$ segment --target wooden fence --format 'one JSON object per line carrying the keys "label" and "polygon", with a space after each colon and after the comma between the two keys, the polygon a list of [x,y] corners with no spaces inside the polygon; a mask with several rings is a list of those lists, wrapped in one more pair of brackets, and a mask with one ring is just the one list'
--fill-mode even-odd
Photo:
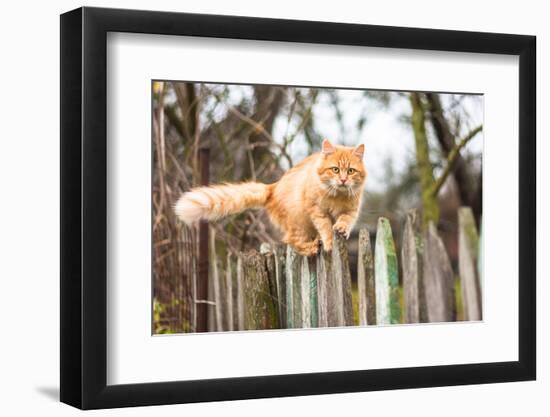
{"label": "wooden fence", "polygon": [[[481,320],[481,292],[478,256],[479,239],[471,209],[464,207],[458,211],[459,228],[458,239],[459,255],[457,277],[454,272],[442,241],[432,223],[422,233],[414,211],[407,214],[402,236],[400,257],[396,252],[390,221],[384,218],[378,220],[373,250],[369,231],[365,227],[359,231],[358,248],[356,297],[353,297],[347,242],[338,235],[334,235],[334,247],[331,253],[322,252],[315,257],[304,257],[297,254],[291,247],[262,245],[261,250],[229,255],[220,260],[215,248],[215,234],[211,229],[209,251],[209,331],[223,331],[292,328],[331,327],[361,325],[457,321],[457,299],[461,301],[462,320]],[[458,275],[460,294],[454,294]]]}

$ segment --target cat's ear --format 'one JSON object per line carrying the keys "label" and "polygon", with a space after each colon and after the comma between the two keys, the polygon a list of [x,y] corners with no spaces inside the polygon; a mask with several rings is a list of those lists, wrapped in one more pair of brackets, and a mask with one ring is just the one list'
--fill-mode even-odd
{"label": "cat's ear", "polygon": [[327,155],[334,153],[336,150],[336,148],[332,145],[328,139],[324,139],[322,143],[322,154]]}
{"label": "cat's ear", "polygon": [[354,149],[353,154],[359,158],[359,159],[363,159],[364,151],[364,144],[360,144]]}

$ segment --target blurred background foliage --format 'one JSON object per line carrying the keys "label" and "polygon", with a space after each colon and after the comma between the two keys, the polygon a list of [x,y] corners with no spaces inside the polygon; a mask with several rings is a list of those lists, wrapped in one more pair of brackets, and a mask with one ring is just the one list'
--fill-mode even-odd
{"label": "blurred background foliage", "polygon": [[[199,149],[210,149],[209,174],[211,183],[253,180],[269,183],[277,181],[285,171],[311,153],[319,151],[322,140],[326,138],[337,144],[351,146],[364,143],[366,147],[364,160],[368,175],[361,212],[356,229],[366,225],[373,235],[378,217],[384,216],[391,220],[395,240],[399,245],[401,227],[407,210],[418,208],[425,223],[432,220],[436,223],[453,263],[457,262],[457,208],[462,205],[472,206],[479,226],[482,210],[483,95],[312,88],[258,85],[238,85],[156,81],[152,85],[153,113],[153,224],[154,276],[153,333],[192,332],[193,278],[196,274],[197,230],[183,226],[174,216],[172,208],[182,192],[200,184]],[[259,247],[261,243],[278,243],[280,236],[262,211],[248,211],[213,223],[220,251],[233,253]],[[350,239],[350,259],[355,266],[357,235],[353,233]]]}

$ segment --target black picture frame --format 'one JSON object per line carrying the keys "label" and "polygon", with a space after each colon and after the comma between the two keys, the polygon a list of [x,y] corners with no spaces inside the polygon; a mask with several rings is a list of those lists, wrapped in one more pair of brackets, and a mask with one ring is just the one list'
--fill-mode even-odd
{"label": "black picture frame", "polygon": [[[88,409],[336,393],[532,380],[536,378],[536,198],[536,38],[532,36],[288,20],[96,8],[84,7],[61,15],[61,311],[61,401],[79,408]],[[519,56],[519,272],[519,361],[505,362],[249,377],[107,386],[106,300],[107,189],[106,41],[108,32],[120,32],[328,44],[514,55]]]}

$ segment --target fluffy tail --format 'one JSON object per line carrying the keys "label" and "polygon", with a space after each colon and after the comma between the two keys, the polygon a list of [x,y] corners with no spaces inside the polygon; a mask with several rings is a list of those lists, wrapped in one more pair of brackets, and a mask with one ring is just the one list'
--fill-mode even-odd
{"label": "fluffy tail", "polygon": [[188,224],[190,224],[201,219],[214,220],[232,214],[238,213],[246,209],[263,207],[266,203],[272,186],[255,182],[247,182],[237,184],[228,184],[198,187],[184,193],[177,202],[174,208],[175,212],[181,220]]}

